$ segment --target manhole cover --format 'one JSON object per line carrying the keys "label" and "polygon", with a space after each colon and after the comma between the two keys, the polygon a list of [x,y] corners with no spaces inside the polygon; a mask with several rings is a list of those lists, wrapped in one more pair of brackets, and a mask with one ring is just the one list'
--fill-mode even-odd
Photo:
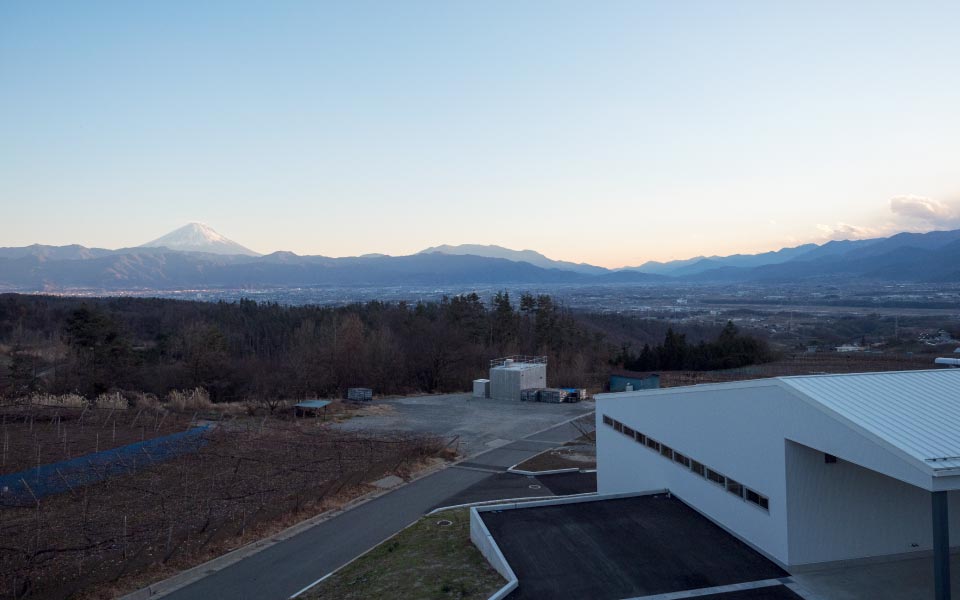
{"label": "manhole cover", "polygon": [[452,521],[443,519],[445,520],[440,520],[436,522],[436,525],[443,527],[449,526],[452,525]]}
{"label": "manhole cover", "polygon": [[529,489],[535,489],[533,490],[541,489],[541,485],[535,484],[531,484],[530,486],[529,484]]}

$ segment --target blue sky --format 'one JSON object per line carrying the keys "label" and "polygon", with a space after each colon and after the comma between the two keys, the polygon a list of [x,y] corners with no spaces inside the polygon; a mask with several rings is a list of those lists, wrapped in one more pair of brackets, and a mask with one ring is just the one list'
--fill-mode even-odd
{"label": "blue sky", "polygon": [[960,37],[960,3],[804,2],[257,2],[7,2],[0,4],[0,246],[40,243],[117,247],[140,244],[190,221],[204,221],[225,235],[263,253],[279,249],[335,256],[379,252],[400,254],[443,243],[488,243],[539,250],[552,257],[615,266],[704,254],[760,251],[811,241],[960,226]]}

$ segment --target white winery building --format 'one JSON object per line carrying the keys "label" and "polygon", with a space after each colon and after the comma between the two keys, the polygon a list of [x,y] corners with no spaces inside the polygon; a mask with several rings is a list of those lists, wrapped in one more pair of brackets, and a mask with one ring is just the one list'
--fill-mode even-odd
{"label": "white winery building", "polygon": [[789,377],[599,395],[597,399],[598,493],[606,494],[665,489],[791,572],[842,561],[881,560],[933,554],[938,598],[949,598],[949,540],[960,540],[960,387],[960,369]]}

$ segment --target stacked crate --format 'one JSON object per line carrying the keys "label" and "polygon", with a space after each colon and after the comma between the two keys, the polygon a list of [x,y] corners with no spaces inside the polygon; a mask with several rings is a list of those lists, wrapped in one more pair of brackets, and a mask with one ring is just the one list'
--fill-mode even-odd
{"label": "stacked crate", "polygon": [[539,396],[540,388],[521,389],[521,401],[535,402],[539,400]]}
{"label": "stacked crate", "polygon": [[366,388],[348,388],[347,399],[350,401],[371,401],[373,396],[372,389]]}
{"label": "stacked crate", "polygon": [[539,391],[539,402],[552,403],[561,403],[565,401],[567,395],[565,390],[554,388],[547,388]]}

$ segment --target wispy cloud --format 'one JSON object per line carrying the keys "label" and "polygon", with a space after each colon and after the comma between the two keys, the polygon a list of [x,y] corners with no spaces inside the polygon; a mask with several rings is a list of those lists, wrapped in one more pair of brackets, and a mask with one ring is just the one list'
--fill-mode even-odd
{"label": "wispy cloud", "polygon": [[890,209],[896,216],[910,224],[926,226],[932,228],[949,228],[960,227],[960,211],[954,206],[942,201],[920,196],[907,195],[893,198],[890,202]]}
{"label": "wispy cloud", "polygon": [[887,236],[906,231],[911,232],[924,232],[936,229],[953,229],[960,228],[960,205],[926,197],[913,195],[903,195],[889,200],[889,216],[885,222],[871,225],[857,225],[841,222],[834,224],[820,224],[816,226],[819,241],[850,239],[862,239]]}
{"label": "wispy cloud", "polygon": [[820,239],[824,241],[834,240],[861,239],[870,238],[884,235],[884,229],[872,227],[854,225],[846,223],[837,223],[833,225],[819,224],[816,227],[820,234]]}

